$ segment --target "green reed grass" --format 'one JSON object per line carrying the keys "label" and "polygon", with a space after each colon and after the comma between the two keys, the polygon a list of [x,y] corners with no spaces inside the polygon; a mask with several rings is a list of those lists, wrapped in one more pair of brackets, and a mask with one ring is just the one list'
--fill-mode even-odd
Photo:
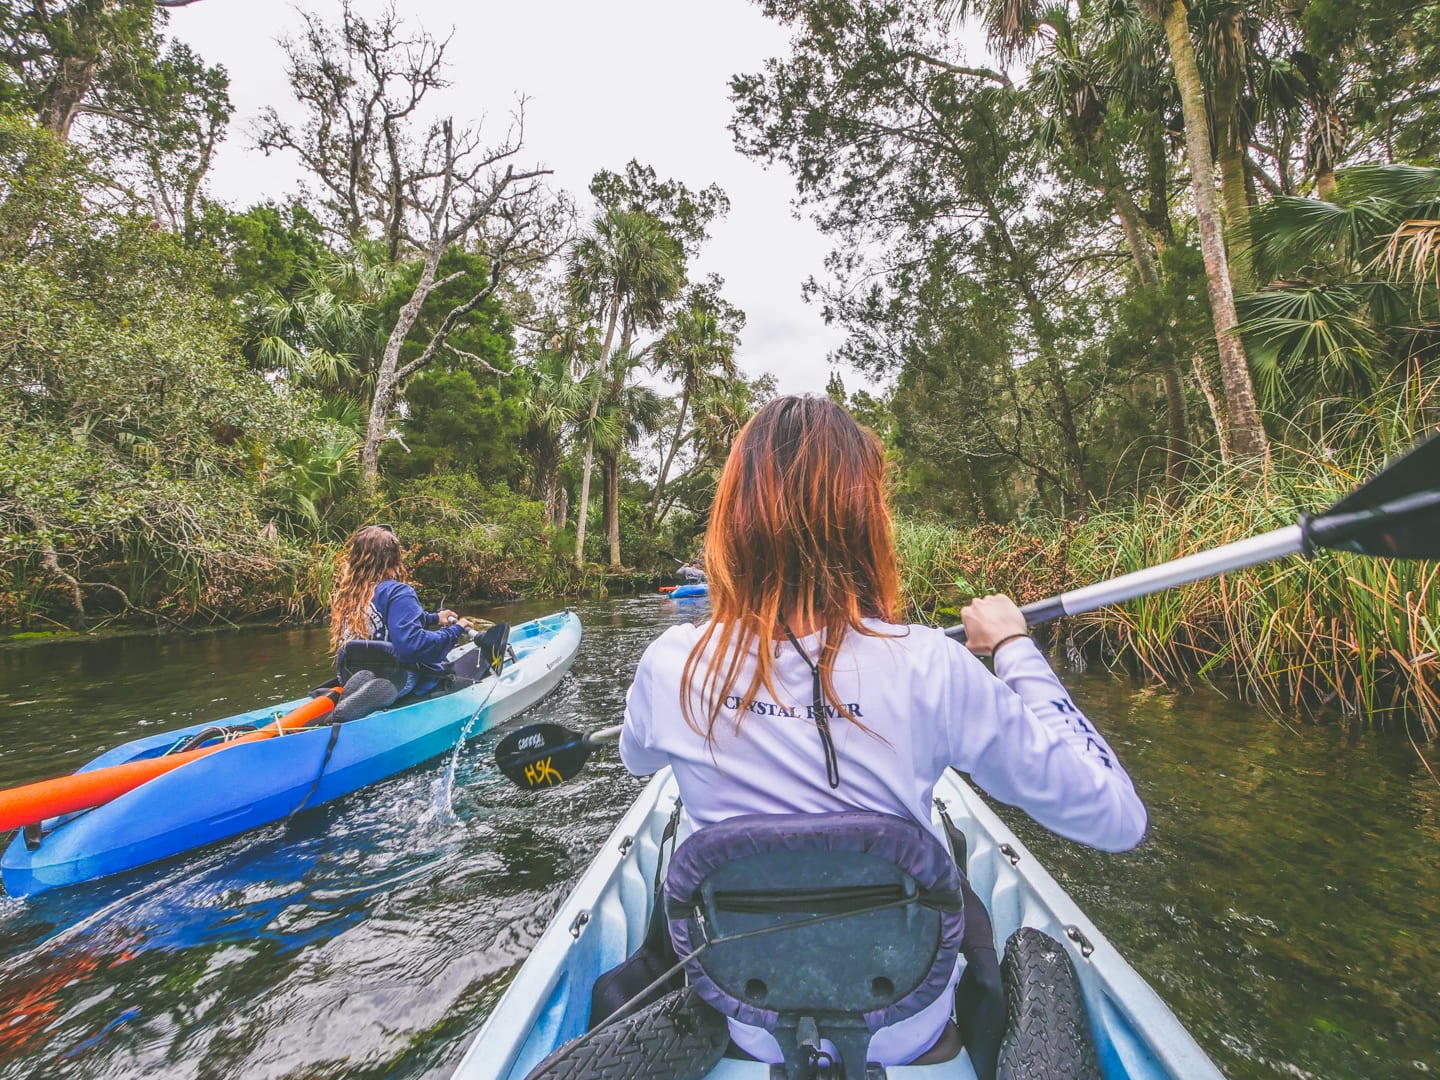
{"label": "green reed grass", "polygon": [[[1271,711],[1316,716],[1329,712],[1371,721],[1400,716],[1416,719],[1427,738],[1440,736],[1440,564],[1323,553],[1311,559],[1292,558],[1158,593],[1116,607],[1067,619],[1057,633],[1118,666],[1170,684],[1199,677],[1234,683]],[[896,526],[905,586],[913,610],[950,622],[968,597],[999,590],[1025,603],[1295,522],[1301,510],[1325,508],[1381,466],[1385,440],[1371,440],[1347,453],[1343,467],[1323,451],[1286,449],[1265,471],[1241,472],[1214,462],[1197,462],[1182,506],[1174,509],[1157,496],[1128,506],[1092,512],[1085,521],[960,528],[903,521]],[[1410,444],[1408,433],[1399,431],[1394,450]]]}

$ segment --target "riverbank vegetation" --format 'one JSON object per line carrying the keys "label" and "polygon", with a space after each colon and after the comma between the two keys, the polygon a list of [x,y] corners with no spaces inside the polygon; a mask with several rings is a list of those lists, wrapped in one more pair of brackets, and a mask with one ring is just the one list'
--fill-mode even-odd
{"label": "riverbank vegetation", "polygon": [[[167,36],[172,3],[130,0],[120,4],[61,3],[0,13],[0,589],[0,625],[22,629],[318,616],[324,609],[335,550],[358,524],[389,521],[402,535],[416,580],[447,599],[584,590],[631,569],[655,576],[696,548],[730,440],[776,383],[744,368],[745,314],[693,267],[730,202],[716,185],[663,177],[641,162],[595,172],[585,193],[567,193],[525,144],[523,104],[499,127],[444,114],[452,45],[388,12],[301,12],[300,32],[275,46],[291,92],[244,131],[233,130],[226,73]],[[952,618],[967,594],[999,588],[1027,600],[1259,531],[1326,504],[1439,422],[1440,10],[1415,0],[1240,5],[1199,0],[1042,4],[1019,0],[761,0],[760,9],[791,32],[788,52],[731,82],[735,148],[794,175],[797,203],[834,242],[834,255],[803,291],[848,333],[826,391],[882,435],[892,455],[910,600],[917,614]],[[1165,681],[1214,676],[1274,705],[1369,715],[1406,705],[1434,732],[1439,710],[1435,582],[1426,567],[1329,558],[1260,568],[1067,622],[1060,645]],[[304,174],[303,193],[236,208],[208,196],[210,164],[225,137],[289,158]]]}
{"label": "riverbank vegetation", "polygon": [[[166,36],[170,4],[143,2],[58,4],[0,13],[0,381],[7,407],[0,419],[0,626],[31,630],[137,620],[177,626],[227,619],[310,618],[324,611],[336,549],[357,525],[385,520],[400,531],[416,581],[451,600],[587,588],[636,565],[653,580],[659,546],[690,551],[730,438],[772,384],[743,379],[733,361],[744,319],[715,277],[697,280],[689,268],[728,200],[716,185],[693,190],[640,164],[594,174],[586,214],[525,154],[523,103],[497,132],[445,116],[430,122],[446,84],[450,45],[386,12],[368,20],[346,5],[335,20],[304,12],[302,32],[276,45],[294,100],[265,112],[247,136],[259,150],[290,155],[304,171],[305,195],[235,209],[206,195],[214,148],[231,133],[227,75]],[[659,469],[655,483],[642,483],[641,444]],[[653,387],[668,376],[679,385],[672,396]],[[592,502],[600,528],[586,531]]]}

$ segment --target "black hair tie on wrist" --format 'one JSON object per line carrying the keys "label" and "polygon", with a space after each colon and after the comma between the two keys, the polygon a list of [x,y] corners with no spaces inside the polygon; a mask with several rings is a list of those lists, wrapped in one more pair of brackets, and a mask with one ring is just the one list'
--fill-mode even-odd
{"label": "black hair tie on wrist", "polygon": [[999,651],[1000,647],[1012,640],[1029,637],[1028,631],[1014,633],[1002,638],[992,646],[990,655],[993,657]]}

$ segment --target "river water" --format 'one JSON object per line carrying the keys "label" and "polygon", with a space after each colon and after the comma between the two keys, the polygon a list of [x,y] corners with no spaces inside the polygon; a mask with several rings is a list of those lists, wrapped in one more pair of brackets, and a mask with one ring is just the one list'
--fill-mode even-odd
{"label": "river water", "polygon": [[[446,758],[275,826],[120,879],[23,900],[0,897],[0,1077],[441,1077],[447,1075],[568,891],[642,784],[606,755],[569,783],[538,795],[513,789],[489,763],[496,734],[471,741],[445,794]],[[1168,692],[1096,674],[1065,676],[1082,708],[1109,734],[1151,811],[1151,835],[1135,853],[1108,856],[1053,838],[1010,811],[1005,816],[1230,1076],[1395,1077],[1440,1069],[1440,792],[1404,736],[1285,725],[1208,691]],[[130,738],[296,697],[327,674],[321,629],[104,640],[0,649],[0,787],[70,771],[104,749]],[[696,618],[704,608],[647,597],[580,603],[586,641],[560,690],[528,714],[583,729],[617,722],[630,672],[643,649],[667,624]],[[516,620],[551,610],[532,604],[485,614]]]}

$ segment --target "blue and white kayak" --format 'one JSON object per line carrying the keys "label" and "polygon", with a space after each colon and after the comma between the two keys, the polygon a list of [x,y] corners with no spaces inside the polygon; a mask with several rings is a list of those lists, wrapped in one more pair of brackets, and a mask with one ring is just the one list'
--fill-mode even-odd
{"label": "blue and white kayak", "polygon": [[[520,1080],[564,1043],[586,1031],[594,981],[638,948],[646,933],[661,839],[678,794],[672,774],[666,769],[652,779],[569,896],[470,1045],[455,1075],[456,1080]],[[1152,988],[1137,974],[1018,839],[959,776],[949,772],[934,792],[967,840],[970,883],[991,914],[997,944],[1003,944],[1020,926],[1036,927],[1063,945],[1079,977],[1102,1075],[1109,1080],[1219,1080],[1221,1073]],[[906,1080],[972,1080],[975,1074],[964,1051],[952,1060],[935,1064],[891,1067],[885,1075]],[[726,1057],[708,1073],[710,1080],[769,1080],[769,1065]],[[679,839],[689,832],[682,816]]]}
{"label": "blue and white kayak", "polygon": [[[475,736],[508,720],[552,691],[575,660],[582,632],[576,614],[563,612],[511,627],[509,641],[514,657],[499,674],[452,693],[389,709],[340,725],[319,725],[281,737],[241,744],[182,765],[95,809],[41,823],[42,839],[32,849],[18,833],[0,860],[5,890],[12,896],[32,894],[116,874],[286,818],[298,808],[321,805],[453,750],[459,738]],[[218,725],[262,725],[304,703],[302,699],[135,740],[94,758],[81,771],[160,756],[184,737]]]}
{"label": "blue and white kayak", "polygon": [[688,584],[677,587],[667,595],[672,599],[682,599],[704,597],[708,595],[708,584],[703,583]]}

